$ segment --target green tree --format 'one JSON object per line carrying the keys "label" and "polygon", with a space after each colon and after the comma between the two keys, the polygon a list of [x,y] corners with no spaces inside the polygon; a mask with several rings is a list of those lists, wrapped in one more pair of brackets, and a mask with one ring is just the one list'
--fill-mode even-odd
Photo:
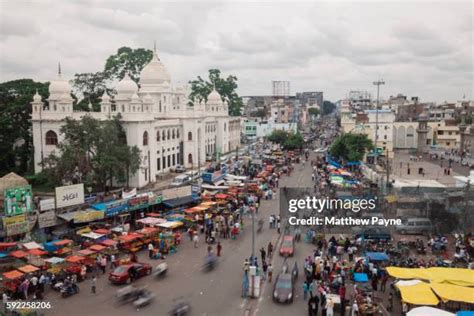
{"label": "green tree", "polygon": [[104,72],[108,79],[115,79],[119,80],[123,79],[126,73],[129,74],[132,80],[139,84],[140,74],[141,70],[152,60],[154,51],[142,48],[134,49],[127,47],[122,47],[118,49],[116,54],[109,56],[107,60],[105,65]]}
{"label": "green tree", "polygon": [[191,100],[190,105],[192,105],[196,102],[206,101],[214,86],[221,97],[229,104],[229,115],[234,116],[240,116],[243,103],[242,99],[236,92],[237,86],[237,77],[230,75],[225,79],[220,77],[221,73],[219,69],[209,69],[209,81],[205,80],[200,76],[195,80],[189,81],[191,85],[191,92],[188,98]]}
{"label": "green tree", "polygon": [[267,137],[269,141],[276,143],[276,144],[283,145],[288,138],[288,134],[286,131],[282,130],[275,130]]}
{"label": "green tree", "polygon": [[256,116],[254,117],[265,118],[267,113],[266,112],[264,109],[260,109],[256,111],[254,115]]}
{"label": "green tree", "polygon": [[31,172],[33,168],[33,146],[31,128],[31,115],[32,111],[31,104],[34,95],[37,90],[44,100],[49,96],[49,83],[44,83],[36,82],[30,79],[21,79],[0,83],[0,176],[13,171],[21,175]]}
{"label": "green tree", "polygon": [[105,90],[110,94],[112,94],[115,92],[111,89],[107,89],[107,85],[110,80],[108,73],[104,72],[97,72],[95,73],[83,73],[75,74],[74,79],[71,81],[73,89],[74,95],[78,98],[82,96],[82,100],[77,103],[75,107],[76,110],[86,111],[89,110],[88,104],[91,103],[94,111],[100,111],[100,106],[101,98]]}
{"label": "green tree", "polygon": [[84,182],[86,185],[105,190],[107,185],[111,186],[114,179],[121,183],[128,183],[129,176],[137,173],[140,163],[140,151],[136,146],[132,147],[127,146],[125,133],[120,122],[120,115],[110,120],[100,121],[85,115],[81,120],[66,119],[65,125],[61,129],[64,139],[58,146],[58,155],[53,154],[46,158],[43,163],[46,174],[51,178],[52,182],[59,183],[69,182],[76,183]]}
{"label": "green tree", "polygon": [[362,134],[356,134],[348,133],[339,136],[333,143],[330,149],[331,155],[340,160],[349,161],[360,161],[364,158],[365,153],[374,148],[372,141],[366,135]]}
{"label": "green tree", "polygon": [[304,145],[304,140],[303,136],[299,133],[289,133],[288,136],[283,145],[283,147],[287,150],[301,149]]}
{"label": "green tree", "polygon": [[323,115],[327,115],[332,113],[336,109],[336,105],[334,103],[325,100],[324,102],[323,100],[322,113]]}
{"label": "green tree", "polygon": [[321,113],[320,112],[318,108],[310,108],[309,107],[308,112],[311,116],[317,116]]}

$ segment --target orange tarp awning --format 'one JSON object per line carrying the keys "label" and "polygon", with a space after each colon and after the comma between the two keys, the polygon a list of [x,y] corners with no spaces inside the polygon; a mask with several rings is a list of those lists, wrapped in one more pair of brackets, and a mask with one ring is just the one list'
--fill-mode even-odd
{"label": "orange tarp awning", "polygon": [[37,271],[40,270],[40,269],[32,265],[26,265],[17,269],[21,271],[21,272],[28,273],[32,273]]}
{"label": "orange tarp awning", "polygon": [[152,213],[147,213],[146,216],[151,217],[160,217],[161,215],[157,213],[151,212]]}
{"label": "orange tarp awning", "polygon": [[111,239],[106,239],[102,241],[101,244],[107,246],[113,246],[117,244],[117,242]]}
{"label": "orange tarp awning", "polygon": [[61,240],[54,243],[55,246],[62,246],[67,245],[73,242],[71,241],[73,240],[64,239],[66,240]]}
{"label": "orange tarp awning", "polygon": [[48,252],[40,249],[31,249],[27,251],[29,252],[27,253],[29,253],[36,256],[40,256],[48,254]]}
{"label": "orange tarp awning", "polygon": [[89,249],[84,249],[79,251],[78,250],[78,254],[85,256],[92,255],[90,254],[95,254],[95,252]]}
{"label": "orange tarp awning", "polygon": [[129,242],[139,238],[142,238],[143,236],[143,235],[136,233],[130,233],[132,234],[124,235],[120,236],[119,239],[120,240],[124,242]]}
{"label": "orange tarp awning", "polygon": [[95,233],[100,234],[106,235],[110,233],[110,231],[106,229],[102,228],[94,230]]}
{"label": "orange tarp awning", "polygon": [[70,256],[66,258],[66,261],[72,263],[78,263],[84,260],[84,257],[78,256],[72,255],[74,256]]}
{"label": "orange tarp awning", "polygon": [[152,234],[158,232],[158,229],[153,227],[145,227],[139,231],[141,232],[139,233],[146,235]]}
{"label": "orange tarp awning", "polygon": [[24,274],[17,270],[11,270],[11,271],[3,273],[3,275],[5,279],[9,279],[11,280],[16,279],[23,276]]}
{"label": "orange tarp awning", "polygon": [[218,193],[220,194],[216,194],[215,197],[217,199],[226,199],[230,196],[226,194]]}
{"label": "orange tarp awning", "polygon": [[28,253],[24,251],[21,250],[17,250],[9,253],[10,256],[16,258],[23,258],[28,256]]}
{"label": "orange tarp awning", "polygon": [[91,246],[90,245],[89,249],[95,251],[103,251],[101,250],[106,249],[106,247],[102,245],[96,244]]}

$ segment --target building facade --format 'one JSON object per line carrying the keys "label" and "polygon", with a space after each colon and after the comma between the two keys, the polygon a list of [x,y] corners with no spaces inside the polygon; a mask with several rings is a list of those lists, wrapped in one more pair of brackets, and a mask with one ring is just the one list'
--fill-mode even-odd
{"label": "building facade", "polygon": [[188,168],[193,168],[205,163],[206,155],[213,155],[218,152],[225,153],[236,149],[240,144],[240,118],[228,116],[228,105],[215,89],[207,96],[207,102],[195,103],[194,106],[189,106],[187,87],[183,86],[176,87],[172,85],[170,76],[155,51],[152,61],[142,69],[140,76],[140,87],[126,75],[116,86],[117,95],[111,97],[105,93],[102,97],[100,112],[79,112],[73,110],[73,100],[71,96],[71,88],[67,80],[59,72],[57,80],[51,82],[49,89],[50,94],[47,104],[43,103],[39,94],[34,95],[32,106],[32,122],[35,168],[36,174],[42,170],[41,161],[50,154],[56,152],[57,145],[63,140],[60,130],[66,118],[79,119],[87,114],[99,120],[106,120],[120,113],[127,138],[127,145],[136,146],[141,150],[142,164],[139,170],[131,179],[130,184],[137,187],[142,187],[154,181],[162,174],[168,172],[175,166],[181,164]]}

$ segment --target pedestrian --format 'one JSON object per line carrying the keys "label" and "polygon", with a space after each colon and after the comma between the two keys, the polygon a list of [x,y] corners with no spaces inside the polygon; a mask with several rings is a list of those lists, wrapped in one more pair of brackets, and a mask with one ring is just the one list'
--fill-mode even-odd
{"label": "pedestrian", "polygon": [[359,314],[359,308],[356,300],[354,299],[351,310],[351,316],[358,316]]}
{"label": "pedestrian", "polygon": [[402,315],[407,315],[408,311],[408,304],[405,303],[407,302],[402,302]]}
{"label": "pedestrian", "polygon": [[6,291],[4,291],[2,295],[3,311],[5,316],[6,314],[7,316],[8,307],[7,309],[7,304],[9,300],[9,297]]}
{"label": "pedestrian", "polygon": [[199,238],[198,234],[195,234],[193,238],[194,246],[196,249],[198,246]]}
{"label": "pedestrian", "polygon": [[388,311],[392,311],[393,309],[393,294],[391,291],[389,294],[388,301],[388,305],[387,309]]}
{"label": "pedestrian", "polygon": [[154,249],[154,247],[151,241],[148,245],[149,259],[152,259],[153,257]]}
{"label": "pedestrian", "polygon": [[265,261],[266,257],[266,252],[263,246],[260,250],[261,257],[262,263]]}
{"label": "pedestrian", "polygon": [[100,263],[103,274],[105,274],[106,270],[107,263],[107,259],[106,256],[104,256],[101,258],[101,262]]}
{"label": "pedestrian", "polygon": [[91,284],[91,292],[92,294],[96,294],[96,285],[97,279],[95,275],[94,276],[92,279]]}
{"label": "pedestrian", "polygon": [[308,301],[308,306],[309,316],[317,316],[318,312],[319,304],[319,299],[317,295],[313,296],[311,293],[311,296],[309,300]]}
{"label": "pedestrian", "polygon": [[263,272],[262,276],[262,280],[265,281],[266,279],[268,269],[268,265],[267,265],[266,261],[263,261],[262,266],[262,272]]}
{"label": "pedestrian", "polygon": [[273,268],[271,262],[270,262],[267,269],[268,271],[268,282],[270,283],[272,282]]}
{"label": "pedestrian", "polygon": [[281,232],[280,227],[281,229],[281,225],[280,221],[277,221],[277,233],[280,234]]}
{"label": "pedestrian", "polygon": [[270,215],[269,220],[269,227],[270,229],[273,228],[273,219],[274,221],[273,215]]}
{"label": "pedestrian", "polygon": [[217,247],[217,256],[219,257],[221,256],[222,246],[220,242],[218,242]]}
{"label": "pedestrian", "polygon": [[326,303],[326,315],[329,316],[334,316],[334,303],[332,299],[330,298],[329,298]]}
{"label": "pedestrian", "polygon": [[110,257],[110,261],[111,269],[115,269],[116,261],[115,263],[116,258],[114,254],[113,253]]}
{"label": "pedestrian", "polygon": [[308,280],[305,280],[303,283],[303,300],[305,300],[306,301],[309,290],[309,287]]}
{"label": "pedestrian", "polygon": [[381,286],[380,290],[383,292],[385,292],[387,280],[388,280],[388,276],[386,272],[384,272],[383,276],[382,274],[381,282]]}
{"label": "pedestrian", "polygon": [[267,247],[267,257],[270,259],[272,257],[273,251],[273,246],[271,242],[270,241]]}

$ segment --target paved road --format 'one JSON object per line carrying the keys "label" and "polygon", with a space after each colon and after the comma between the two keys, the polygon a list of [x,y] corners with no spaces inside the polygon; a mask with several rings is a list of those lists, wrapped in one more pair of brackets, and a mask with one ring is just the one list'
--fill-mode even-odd
{"label": "paved road", "polygon": [[[65,299],[60,298],[58,293],[51,292],[47,293],[47,299],[51,301],[54,308],[48,315],[129,315],[133,314],[146,315],[166,315],[167,311],[174,305],[174,298],[183,297],[190,301],[193,309],[192,315],[233,315],[240,316],[248,314],[248,309],[255,315],[268,315],[258,311],[259,303],[263,306],[274,303],[266,299],[259,300],[255,299],[245,300],[241,298],[242,270],[244,258],[251,256],[251,220],[246,218],[243,233],[237,240],[222,240],[223,253],[218,266],[215,270],[205,274],[200,269],[207,251],[205,243],[201,243],[198,248],[194,248],[188,239],[184,240],[177,253],[168,257],[169,273],[166,277],[160,280],[155,280],[150,276],[137,281],[136,286],[145,286],[156,295],[155,303],[136,312],[131,305],[117,306],[114,302],[114,295],[119,286],[111,286],[107,280],[107,274],[99,277],[97,284],[97,295],[90,294],[90,281],[80,283],[81,293]],[[307,163],[304,171],[298,165],[290,177],[284,176],[280,182],[280,186],[298,187],[307,185],[311,183],[310,168]],[[270,239],[275,245],[278,236],[275,230],[270,230],[266,224],[262,232],[256,235],[256,252],[260,258],[258,251],[262,246],[266,247]],[[272,200],[262,201],[258,216],[263,218],[268,223],[269,214],[277,214],[279,205],[278,195]],[[155,266],[158,262],[149,260],[146,253],[142,252],[139,257],[139,261],[148,262]],[[264,298],[272,290],[265,289]],[[279,262],[274,267],[278,269]],[[283,315],[296,315],[292,313]]]}

